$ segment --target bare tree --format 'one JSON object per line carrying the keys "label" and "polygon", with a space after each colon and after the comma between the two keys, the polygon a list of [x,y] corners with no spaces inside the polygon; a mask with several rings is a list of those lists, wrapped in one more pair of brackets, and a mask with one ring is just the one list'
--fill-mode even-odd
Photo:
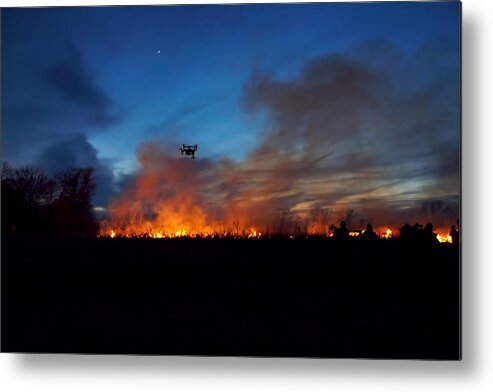
{"label": "bare tree", "polygon": [[97,233],[98,224],[95,218],[92,206],[92,197],[94,193],[95,185],[93,178],[94,169],[90,168],[77,168],[71,169],[57,176],[56,181],[48,178],[42,170],[29,166],[24,166],[13,170],[8,163],[4,162],[1,169],[2,187],[2,228],[8,233],[42,233],[79,234],[84,235]]}
{"label": "bare tree", "polygon": [[59,197],[60,199],[69,201],[78,207],[82,207],[92,209],[91,199],[94,194],[95,186],[93,177],[94,169],[89,167],[90,168],[75,168],[68,170],[57,176],[57,182],[60,193]]}
{"label": "bare tree", "polygon": [[73,168],[57,176],[58,197],[56,203],[56,226],[65,233],[82,234],[96,234],[98,225],[92,207],[92,197],[94,193],[95,185],[93,178],[94,168]]}
{"label": "bare tree", "polygon": [[55,182],[49,179],[44,172],[40,169],[29,166],[24,166],[14,171],[11,181],[11,187],[21,202],[28,206],[33,207],[48,204],[52,202],[56,186]]}
{"label": "bare tree", "polygon": [[13,176],[13,170],[9,163],[5,161],[3,161],[2,164],[1,172],[0,177],[1,175],[1,181],[3,182],[7,180],[11,180]]}

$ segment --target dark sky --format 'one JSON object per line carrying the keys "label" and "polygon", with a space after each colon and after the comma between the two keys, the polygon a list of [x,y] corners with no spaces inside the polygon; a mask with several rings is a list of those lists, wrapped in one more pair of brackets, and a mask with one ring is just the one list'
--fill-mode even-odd
{"label": "dark sky", "polygon": [[283,205],[297,210],[326,205],[385,209],[442,208],[457,215],[459,188],[459,31],[460,3],[456,2],[384,3],[281,4],[273,5],[91,7],[2,9],[2,119],[2,158],[14,165],[34,164],[53,174],[72,166],[92,166],[96,169],[97,191],[95,205],[104,207],[125,181],[133,177],[140,167],[135,152],[145,143],[164,145],[174,154],[182,143],[199,143],[198,157],[209,166],[229,158],[252,181],[267,172],[276,173]]}

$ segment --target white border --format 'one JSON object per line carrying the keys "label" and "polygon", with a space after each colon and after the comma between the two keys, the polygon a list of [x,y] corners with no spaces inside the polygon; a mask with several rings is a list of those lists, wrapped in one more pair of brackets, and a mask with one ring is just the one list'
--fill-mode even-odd
{"label": "white border", "polygon": [[[463,220],[463,362],[344,360],[224,358],[119,356],[0,354],[0,389],[4,391],[82,391],[107,390],[128,391],[143,390],[206,391],[313,391],[343,390],[348,391],[487,391],[493,386],[492,356],[493,315],[493,258],[489,258],[493,239],[493,202],[491,181],[493,165],[493,130],[491,126],[492,98],[493,43],[492,0],[463,0],[463,7]],[[204,2],[183,0],[177,1],[53,1],[0,0],[0,6],[120,5],[131,4],[187,4]],[[238,2],[217,0],[213,3],[231,3]]]}

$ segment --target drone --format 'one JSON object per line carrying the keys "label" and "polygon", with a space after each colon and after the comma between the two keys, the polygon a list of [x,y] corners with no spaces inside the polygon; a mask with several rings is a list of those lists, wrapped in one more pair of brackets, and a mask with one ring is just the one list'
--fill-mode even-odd
{"label": "drone", "polygon": [[183,156],[184,154],[191,157],[193,159],[195,159],[195,153],[198,147],[198,145],[197,144],[193,145],[188,145],[182,144],[182,145],[179,149],[179,150]]}

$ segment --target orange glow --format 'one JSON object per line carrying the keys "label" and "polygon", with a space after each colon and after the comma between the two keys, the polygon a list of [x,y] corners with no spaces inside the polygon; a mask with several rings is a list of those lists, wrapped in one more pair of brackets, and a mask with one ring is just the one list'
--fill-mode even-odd
{"label": "orange glow", "polygon": [[[168,152],[167,147],[156,143],[147,143],[140,146],[137,152],[139,169],[119,195],[112,200],[105,211],[106,216],[100,223],[100,237],[120,238],[124,237],[167,238],[221,238],[226,237],[255,239],[276,236],[291,238],[306,238],[315,237],[336,238],[338,233],[336,229],[343,220],[352,228],[348,235],[354,239],[361,239],[366,220],[348,216],[344,206],[334,211],[328,207],[315,208],[311,201],[296,203],[286,208],[279,208],[279,200],[290,199],[293,191],[279,191],[282,187],[278,180],[285,169],[290,169],[292,162],[272,163],[272,167],[266,168],[257,161],[251,161],[245,170],[226,159],[214,163],[207,160],[199,162],[176,158],[176,153]],[[382,239],[398,238],[400,234],[399,228],[404,222],[396,223],[392,216],[376,210],[372,218],[377,236]],[[436,237],[441,242],[452,242],[442,221]],[[422,216],[416,216],[416,221],[423,221]]]}

